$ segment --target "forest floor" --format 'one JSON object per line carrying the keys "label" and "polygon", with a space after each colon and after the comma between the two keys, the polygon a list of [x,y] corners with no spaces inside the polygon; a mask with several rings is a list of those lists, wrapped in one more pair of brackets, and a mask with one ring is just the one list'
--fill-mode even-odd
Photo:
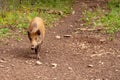
{"label": "forest floor", "polygon": [[94,30],[85,28],[81,25],[84,23],[78,20],[83,17],[82,16],[82,9],[84,5],[85,4],[86,4],[91,8],[95,7],[99,5],[102,7],[103,5],[104,7],[104,0],[77,0],[74,5],[73,7],[74,13],[67,16],[56,22],[55,23],[55,27],[50,28],[46,30],[46,35],[45,40],[42,46],[40,54],[40,61],[41,63],[39,64],[36,58],[36,54],[30,50],[30,43],[28,39],[27,35],[23,35],[19,34],[19,35],[22,39],[21,41],[17,41],[13,39],[12,38],[8,39],[1,40],[0,45],[0,80],[120,80],[120,32],[115,33],[115,37],[111,42],[109,34],[102,33],[101,30],[95,29]]}

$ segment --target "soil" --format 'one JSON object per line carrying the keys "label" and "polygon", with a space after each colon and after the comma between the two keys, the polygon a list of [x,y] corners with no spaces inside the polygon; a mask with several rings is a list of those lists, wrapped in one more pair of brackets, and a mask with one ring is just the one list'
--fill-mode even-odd
{"label": "soil", "polygon": [[46,32],[46,36],[40,52],[40,62],[38,62],[36,58],[36,54],[32,51],[30,49],[30,44],[27,35],[18,35],[22,37],[22,41],[16,41],[15,39],[11,38],[3,40],[1,40],[0,45],[0,80],[120,80],[120,32],[117,32],[113,40],[110,39],[110,35],[104,33],[99,30],[95,29],[96,30],[90,30],[86,28],[84,28],[83,24],[84,23],[80,21],[80,18],[82,18],[82,11],[86,3],[87,6],[88,4],[87,10],[89,9],[93,9],[98,6],[104,8],[105,4],[105,0],[76,0],[73,7],[74,12],[73,13],[63,18],[55,23],[55,27],[47,29]]}

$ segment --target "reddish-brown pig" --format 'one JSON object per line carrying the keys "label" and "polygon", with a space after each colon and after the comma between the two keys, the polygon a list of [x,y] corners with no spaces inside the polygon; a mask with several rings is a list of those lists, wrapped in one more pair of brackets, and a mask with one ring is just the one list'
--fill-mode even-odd
{"label": "reddish-brown pig", "polygon": [[28,37],[30,41],[31,45],[31,49],[36,51],[35,52],[37,55],[38,60],[40,57],[38,52],[39,52],[41,48],[41,43],[42,45],[45,35],[45,29],[44,22],[41,18],[37,17],[35,17],[30,23],[30,25],[29,25],[27,33],[28,33]]}

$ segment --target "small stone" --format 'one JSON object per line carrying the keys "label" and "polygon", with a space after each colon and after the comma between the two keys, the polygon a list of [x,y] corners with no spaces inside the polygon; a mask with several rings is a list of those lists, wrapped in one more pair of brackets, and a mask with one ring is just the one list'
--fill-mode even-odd
{"label": "small stone", "polygon": [[114,71],[118,72],[120,70],[117,69]]}
{"label": "small stone", "polygon": [[89,64],[88,67],[93,67],[93,65],[91,64]]}
{"label": "small stone", "polygon": [[99,61],[99,63],[103,65],[104,63],[105,62]]}
{"label": "small stone", "polygon": [[60,39],[62,37],[58,36],[54,36],[57,38],[55,39]]}
{"label": "small stone", "polygon": [[101,64],[104,64],[104,62],[101,62]]}
{"label": "small stone", "polygon": [[27,61],[24,62],[28,64],[31,65],[31,62]]}
{"label": "small stone", "polygon": [[52,68],[56,68],[57,66],[57,64],[56,63],[52,63]]}
{"label": "small stone", "polygon": [[73,35],[64,35],[64,37],[71,37]]}
{"label": "small stone", "polygon": [[69,70],[72,70],[72,67],[68,67]]}
{"label": "small stone", "polygon": [[76,14],[75,13],[75,11],[72,11],[72,15]]}
{"label": "small stone", "polygon": [[41,65],[43,63],[39,61],[36,61],[37,66],[38,65]]}
{"label": "small stone", "polygon": [[2,59],[1,58],[0,63],[2,63],[6,62],[6,61]]}

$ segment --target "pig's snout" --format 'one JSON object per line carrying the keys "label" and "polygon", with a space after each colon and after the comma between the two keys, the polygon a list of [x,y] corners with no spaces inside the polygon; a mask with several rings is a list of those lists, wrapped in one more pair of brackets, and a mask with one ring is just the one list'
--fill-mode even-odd
{"label": "pig's snout", "polygon": [[35,50],[35,46],[33,45],[31,45],[31,50]]}

